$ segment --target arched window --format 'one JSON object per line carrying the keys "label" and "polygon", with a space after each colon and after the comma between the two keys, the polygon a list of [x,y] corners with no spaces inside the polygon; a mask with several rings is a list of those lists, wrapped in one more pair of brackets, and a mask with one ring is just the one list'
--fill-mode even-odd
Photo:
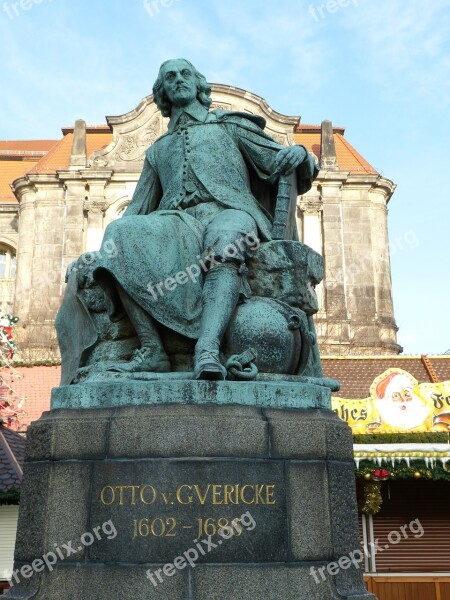
{"label": "arched window", "polygon": [[14,250],[8,246],[0,243],[0,279],[14,279],[16,275],[16,254]]}
{"label": "arched window", "polygon": [[16,274],[16,254],[13,248],[5,244],[0,244],[0,313],[11,313],[13,308],[14,288],[14,282]]}

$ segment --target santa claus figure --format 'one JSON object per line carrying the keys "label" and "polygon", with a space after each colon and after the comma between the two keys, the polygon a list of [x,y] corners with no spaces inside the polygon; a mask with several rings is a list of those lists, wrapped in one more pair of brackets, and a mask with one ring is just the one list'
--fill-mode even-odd
{"label": "santa claus figure", "polygon": [[374,403],[377,410],[381,418],[383,424],[389,425],[394,429],[401,431],[414,429],[423,424],[430,415],[430,408],[424,404],[420,397],[413,393],[414,384],[411,379],[404,374],[395,372],[389,374],[378,383],[376,387],[376,394],[377,398]]}

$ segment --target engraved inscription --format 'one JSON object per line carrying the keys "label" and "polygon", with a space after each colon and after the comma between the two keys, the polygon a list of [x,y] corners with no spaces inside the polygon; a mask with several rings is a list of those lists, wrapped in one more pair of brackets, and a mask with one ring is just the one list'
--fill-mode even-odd
{"label": "engraved inscription", "polygon": [[[118,532],[117,540],[106,543],[100,542],[88,550],[92,561],[107,561],[168,562],[191,546],[195,540],[215,539],[219,546],[213,557],[203,556],[200,561],[241,562],[260,560],[283,561],[287,556],[287,541],[286,497],[283,462],[251,462],[227,460],[192,461],[147,459],[139,462],[120,461],[94,466],[95,484],[92,497],[91,518],[96,523],[111,519]],[[239,520],[243,513],[249,513],[256,526],[244,536]],[[229,544],[219,544],[221,532],[234,530]],[[248,544],[248,534],[253,540]]]}
{"label": "engraved inscription", "polygon": [[109,506],[116,504],[120,506],[141,504],[150,505],[160,503],[167,505],[177,503],[183,505],[193,504],[208,505],[272,505],[276,504],[274,484],[227,484],[183,484],[177,487],[174,492],[162,492],[152,485],[148,484],[143,485],[135,484],[107,485],[100,491],[100,503]]}

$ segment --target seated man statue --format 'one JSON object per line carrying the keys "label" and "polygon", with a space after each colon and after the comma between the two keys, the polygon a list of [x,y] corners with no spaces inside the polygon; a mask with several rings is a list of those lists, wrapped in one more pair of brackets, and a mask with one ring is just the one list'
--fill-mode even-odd
{"label": "seated man statue", "polygon": [[129,362],[112,365],[111,370],[130,372],[171,372],[171,365],[160,336],[160,325],[195,341],[194,374],[197,379],[224,379],[227,373],[220,359],[220,349],[223,338],[240,298],[252,295],[246,277],[246,264],[255,251],[255,242],[270,242],[276,192],[280,176],[295,172],[298,193],[306,193],[317,174],[316,162],[302,145],[283,147],[264,133],[265,119],[251,114],[220,110],[209,111],[211,90],[203,76],[185,59],[164,61],[153,89],[154,99],[163,116],[170,117],[168,129],[147,151],[141,176],[130,204],[123,216],[109,225],[103,240],[118,249],[114,255],[101,254],[94,272],[95,279],[108,296],[110,319],[119,321],[126,313],[141,343]]}

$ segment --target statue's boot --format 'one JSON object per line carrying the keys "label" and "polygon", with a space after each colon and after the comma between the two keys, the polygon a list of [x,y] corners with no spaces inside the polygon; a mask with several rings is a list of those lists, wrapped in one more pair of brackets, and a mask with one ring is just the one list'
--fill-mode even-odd
{"label": "statue's boot", "polygon": [[117,363],[108,368],[109,371],[120,372],[167,372],[171,370],[171,365],[158,332],[152,318],[117,284],[117,290],[125,310],[132,324],[135,329],[141,343],[141,347],[133,352],[131,360],[125,363]]}
{"label": "statue's boot", "polygon": [[240,282],[239,265],[228,262],[214,266],[206,275],[202,295],[203,306],[200,329],[200,335],[195,348],[194,363],[194,375],[196,379],[223,380],[227,376],[227,371],[220,361],[220,345],[238,301],[241,281]]}

